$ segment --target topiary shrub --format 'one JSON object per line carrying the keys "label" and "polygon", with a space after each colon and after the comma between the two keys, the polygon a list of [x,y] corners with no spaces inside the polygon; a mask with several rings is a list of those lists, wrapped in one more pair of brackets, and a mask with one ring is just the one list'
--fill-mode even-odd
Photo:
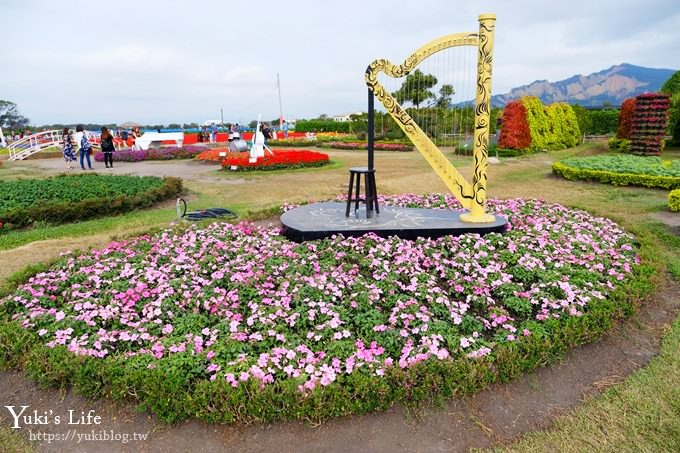
{"label": "topiary shrub", "polygon": [[663,139],[665,135],[668,121],[668,113],[670,106],[670,96],[666,94],[656,93],[645,93],[636,98],[633,120],[631,131],[631,153],[641,155],[660,155],[663,147]]}
{"label": "topiary shrub", "polygon": [[608,145],[610,150],[616,152],[629,153],[630,151],[630,141],[631,140],[613,137],[608,140]]}
{"label": "topiary shrub", "polygon": [[499,148],[505,149],[522,150],[527,149],[531,147],[531,135],[527,119],[527,111],[521,101],[512,101],[506,105],[502,115],[503,121],[498,144]]}
{"label": "topiary shrub", "polygon": [[571,106],[565,103],[554,103],[546,108],[546,112],[550,120],[551,132],[550,138],[554,141],[548,144],[550,149],[569,148],[575,146],[580,142],[580,132],[576,116]]}
{"label": "topiary shrub", "polygon": [[678,190],[674,190],[669,193],[669,209],[672,211],[680,212],[680,189],[676,189]]}
{"label": "topiary shrub", "polygon": [[617,138],[622,139],[631,139],[631,133],[633,117],[635,106],[636,98],[629,98],[624,101],[621,106],[617,131]]}
{"label": "topiary shrub", "polygon": [[550,122],[548,117],[545,112],[545,109],[539,98],[534,96],[521,97],[521,101],[527,112],[527,121],[529,126],[531,138],[531,145],[533,149],[549,149],[549,136],[551,132]]}

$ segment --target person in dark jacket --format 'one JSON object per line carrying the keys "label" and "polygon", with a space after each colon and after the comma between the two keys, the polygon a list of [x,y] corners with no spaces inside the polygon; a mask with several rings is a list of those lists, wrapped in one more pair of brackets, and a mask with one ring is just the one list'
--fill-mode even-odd
{"label": "person in dark jacket", "polygon": [[104,160],[106,168],[113,168],[113,153],[115,149],[113,141],[113,137],[106,127],[101,127],[101,148],[104,155]]}

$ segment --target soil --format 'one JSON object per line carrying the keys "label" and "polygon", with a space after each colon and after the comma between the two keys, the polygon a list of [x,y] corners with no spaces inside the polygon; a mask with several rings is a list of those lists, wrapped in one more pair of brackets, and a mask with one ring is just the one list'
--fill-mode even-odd
{"label": "soil", "polygon": [[[25,413],[60,415],[62,423],[57,425],[52,418],[48,424],[21,428],[20,433],[28,437],[38,432],[69,437],[65,439],[38,442],[39,450],[47,452],[82,452],[95,450],[105,452],[170,451],[233,452],[280,451],[287,452],[440,451],[455,452],[504,444],[527,432],[548,427],[557,416],[581,404],[584,399],[601,393],[604,389],[621,381],[630,373],[644,366],[658,353],[662,336],[680,312],[680,284],[665,275],[653,298],[644,304],[634,318],[618,325],[611,332],[595,343],[572,349],[561,363],[526,374],[512,382],[494,385],[469,397],[452,400],[443,407],[422,407],[414,411],[397,404],[385,412],[331,420],[318,424],[303,421],[232,426],[212,425],[192,420],[170,426],[145,413],[139,413],[134,407],[117,405],[108,401],[88,400],[68,390],[41,389],[20,371],[0,371],[0,400],[3,406],[30,406]],[[233,182],[209,174],[213,169],[198,162],[183,166],[182,177],[207,178],[228,184]],[[77,415],[91,411],[102,419],[99,424],[67,425],[69,409]],[[134,163],[135,174],[158,174],[168,170],[163,163]],[[41,160],[26,163],[62,172],[63,161]],[[678,234],[678,214],[659,217]],[[136,434],[148,434],[147,440],[122,442],[123,436]],[[0,417],[6,426],[12,423],[9,411],[3,408]],[[123,163],[112,172],[130,173]],[[78,439],[78,435],[98,436],[98,440]],[[101,440],[113,436],[119,440]]]}

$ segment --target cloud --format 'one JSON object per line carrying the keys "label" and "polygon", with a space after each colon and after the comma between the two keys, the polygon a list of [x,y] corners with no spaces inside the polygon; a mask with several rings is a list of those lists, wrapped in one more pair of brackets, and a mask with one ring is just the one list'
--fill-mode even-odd
{"label": "cloud", "polygon": [[110,118],[155,123],[201,121],[214,117],[220,108],[240,122],[247,122],[261,113],[266,117],[279,115],[275,75],[280,73],[284,113],[290,117],[342,113],[366,108],[365,68],[375,57],[400,62],[423,43],[445,34],[478,30],[477,16],[485,11],[497,13],[493,92],[499,94],[537,79],[559,80],[578,73],[587,74],[623,62],[654,67],[674,67],[680,58],[680,11],[675,0],[575,0],[549,3],[537,0],[480,0],[474,3],[427,0],[412,2],[345,0],[341,3],[300,0],[293,3],[265,2],[256,6],[247,0],[190,2],[182,0],[168,0],[163,3],[118,0],[114,3],[72,0],[65,5],[46,0],[3,0],[3,44],[0,48],[2,98],[18,103],[20,110],[37,124],[76,121],[103,122]]}

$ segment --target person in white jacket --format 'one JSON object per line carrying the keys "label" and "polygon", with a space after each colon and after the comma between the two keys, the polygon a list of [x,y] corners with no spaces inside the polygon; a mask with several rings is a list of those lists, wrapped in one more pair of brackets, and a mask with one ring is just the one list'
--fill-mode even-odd
{"label": "person in white jacket", "polygon": [[83,125],[77,125],[76,129],[75,140],[75,146],[79,149],[80,155],[80,165],[83,170],[85,170],[84,162],[84,158],[86,158],[89,169],[93,169],[90,157],[91,144],[90,144],[84,129]]}

